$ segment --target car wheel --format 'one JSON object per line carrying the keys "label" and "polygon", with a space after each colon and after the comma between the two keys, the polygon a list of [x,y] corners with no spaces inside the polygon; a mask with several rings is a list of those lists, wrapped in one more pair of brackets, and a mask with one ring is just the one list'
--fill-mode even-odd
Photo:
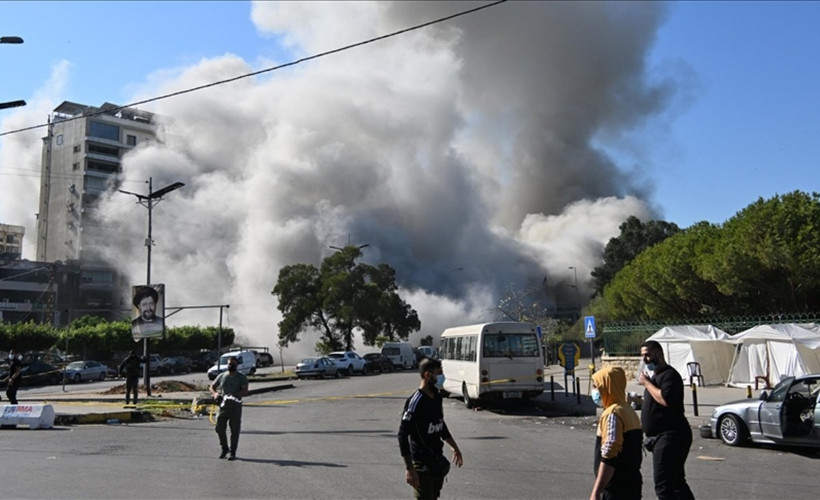
{"label": "car wheel", "polygon": [[104,381],[106,377],[106,376],[105,372],[101,372],[99,377],[98,378],[99,381]]}
{"label": "car wheel", "polygon": [[73,378],[73,382],[76,383],[80,383],[81,381],[81,376],[80,374],[76,374]]}
{"label": "car wheel", "polygon": [[348,376],[352,376],[353,374],[353,366],[351,365],[349,365],[346,370],[346,375]]}
{"label": "car wheel", "polygon": [[469,395],[467,389],[466,384],[463,384],[462,389],[462,395],[466,408],[471,409],[475,408],[475,402]]}
{"label": "car wheel", "polygon": [[369,371],[367,365],[364,365],[362,369],[362,375],[368,375],[369,373]]}
{"label": "car wheel", "polygon": [[747,435],[747,431],[745,425],[736,415],[728,414],[720,418],[718,425],[718,433],[723,443],[730,446],[740,446],[745,442]]}

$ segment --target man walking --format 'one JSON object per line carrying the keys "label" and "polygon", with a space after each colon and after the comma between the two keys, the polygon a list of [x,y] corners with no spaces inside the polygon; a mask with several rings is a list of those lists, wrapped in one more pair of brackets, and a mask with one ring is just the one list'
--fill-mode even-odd
{"label": "man walking", "polygon": [[10,404],[14,405],[18,404],[17,396],[17,392],[22,379],[21,373],[22,369],[22,355],[18,355],[12,349],[9,354],[9,374],[7,380],[7,389],[6,394],[9,400]]}
{"label": "man walking", "polygon": [[443,441],[448,443],[453,452],[452,462],[460,468],[463,464],[463,458],[460,450],[448,429],[443,417],[442,397],[439,392],[444,380],[441,361],[427,358],[418,365],[421,378],[419,389],[406,401],[398,435],[400,451],[405,463],[406,471],[406,482],[413,487],[416,498],[428,500],[438,499],[446,475],[449,471],[450,463],[443,455]]}
{"label": "man walking", "polygon": [[[217,416],[216,429],[221,447],[220,459],[235,460],[241,427],[242,405],[242,397],[248,393],[248,381],[245,375],[237,371],[238,359],[233,355],[228,362],[228,371],[219,374],[210,387],[211,394],[220,406]],[[226,430],[229,425],[231,432],[230,449],[228,445],[227,434]]]}
{"label": "man walking", "polygon": [[674,499],[695,499],[685,479],[685,464],[692,442],[692,432],[684,413],[684,395],[681,375],[673,367],[666,363],[662,347],[658,342],[650,340],[642,344],[640,352],[647,369],[653,372],[651,377],[645,372],[640,374],[638,383],[645,388],[641,417],[644,434],[655,443],[647,449],[652,452],[655,492],[659,500]]}
{"label": "man walking", "polygon": [[140,371],[140,364],[143,360],[143,358],[135,354],[135,351],[131,350],[128,355],[121,363],[119,367],[119,373],[125,375],[126,379],[126,405],[130,405],[130,397],[133,392],[134,405],[138,405],[138,391]]}

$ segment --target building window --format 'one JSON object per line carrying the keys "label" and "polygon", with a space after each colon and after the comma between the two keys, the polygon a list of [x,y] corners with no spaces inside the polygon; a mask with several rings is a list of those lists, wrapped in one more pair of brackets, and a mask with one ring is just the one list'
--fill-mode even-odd
{"label": "building window", "polygon": [[75,145],[73,148],[73,152],[76,153],[80,153],[81,151],[81,145]]}
{"label": "building window", "polygon": [[63,135],[61,134],[56,136],[56,144],[58,145],[62,145],[63,143]]}
{"label": "building window", "polygon": [[88,153],[94,153],[102,155],[115,157],[119,158],[119,148],[115,147],[101,145],[89,143],[88,146]]}
{"label": "building window", "polygon": [[72,164],[72,170],[76,171],[79,170],[80,163],[76,162]]}
{"label": "building window", "polygon": [[119,127],[117,126],[100,122],[91,121],[89,124],[89,136],[112,140],[115,141],[119,141]]}
{"label": "building window", "polygon": [[137,142],[137,137],[134,135],[127,135],[127,145],[132,146],[136,146]]}
{"label": "building window", "polygon": [[90,170],[94,170],[109,173],[115,173],[119,171],[119,166],[116,164],[97,161],[89,160],[86,167]]}

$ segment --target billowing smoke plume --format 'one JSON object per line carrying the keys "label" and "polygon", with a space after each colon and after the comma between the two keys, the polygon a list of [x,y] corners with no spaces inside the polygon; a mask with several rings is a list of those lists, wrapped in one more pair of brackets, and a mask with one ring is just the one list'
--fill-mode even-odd
{"label": "billowing smoke plume", "polygon": [[[363,261],[393,265],[405,299],[419,311],[423,335],[436,334],[448,326],[487,320],[504,288],[538,285],[547,276],[554,302],[561,307],[576,268],[582,298],[591,292],[589,273],[598,263],[604,246],[628,215],[651,218],[650,185],[642,172],[620,166],[601,146],[643,125],[667,107],[672,87],[651,84],[645,58],[665,12],[658,4],[510,2],[449,22],[261,76],[158,102],[152,110],[166,117],[164,144],[140,148],[124,160],[124,188],[135,191],[151,176],[155,189],[180,180],[187,186],[171,194],[154,209],[152,281],[166,283],[169,305],[230,304],[230,325],[253,343],[275,346],[279,315],[271,292],[281,267],[298,262],[318,264],[336,246],[365,244]],[[282,36],[295,57],[321,52],[478,5],[461,2],[285,2],[260,2],[253,6],[253,19],[260,32]],[[111,257],[126,265],[134,283],[144,282],[146,213],[121,194],[111,194],[100,207],[111,230],[106,241]],[[136,99],[200,85],[259,69],[234,55],[224,55],[175,72],[176,76],[144,89]],[[217,311],[186,311],[172,317],[171,323],[216,324]],[[292,358],[311,351],[317,336],[304,335],[303,342],[289,349]],[[263,67],[286,62],[267,60]]]}

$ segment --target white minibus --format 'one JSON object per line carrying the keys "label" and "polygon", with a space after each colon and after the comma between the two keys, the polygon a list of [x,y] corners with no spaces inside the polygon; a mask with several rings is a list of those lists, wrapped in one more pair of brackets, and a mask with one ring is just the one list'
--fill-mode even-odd
{"label": "white minibus", "polygon": [[445,378],[443,395],[451,393],[462,396],[467,407],[472,408],[480,401],[497,401],[509,399],[523,399],[535,397],[544,391],[544,364],[536,327],[530,324],[514,322],[497,322],[449,328],[441,334],[439,353]]}

